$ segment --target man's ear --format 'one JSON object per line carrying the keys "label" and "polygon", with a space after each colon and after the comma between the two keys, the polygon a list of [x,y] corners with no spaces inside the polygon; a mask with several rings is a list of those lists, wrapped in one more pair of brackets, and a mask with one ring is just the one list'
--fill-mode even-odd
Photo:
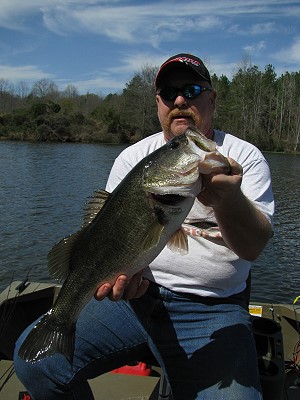
{"label": "man's ear", "polygon": [[213,107],[214,110],[216,106],[217,93],[214,89],[210,94],[210,98],[211,104]]}

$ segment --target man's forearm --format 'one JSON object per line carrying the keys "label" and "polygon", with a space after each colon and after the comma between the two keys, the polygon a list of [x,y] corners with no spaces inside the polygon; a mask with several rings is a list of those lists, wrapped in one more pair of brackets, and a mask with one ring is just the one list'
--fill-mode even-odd
{"label": "man's forearm", "polygon": [[229,248],[233,251],[240,257],[249,261],[255,260],[260,254],[272,235],[272,226],[264,214],[241,192],[229,203],[227,205],[223,203],[221,207],[214,207],[214,211],[223,239]]}

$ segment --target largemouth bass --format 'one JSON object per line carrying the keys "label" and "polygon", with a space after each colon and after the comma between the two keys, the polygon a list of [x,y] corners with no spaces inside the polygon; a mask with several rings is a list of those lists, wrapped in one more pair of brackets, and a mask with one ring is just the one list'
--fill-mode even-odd
{"label": "largemouth bass", "polygon": [[76,322],[81,310],[92,297],[101,284],[107,282],[113,284],[120,273],[130,277],[150,264],[167,244],[174,251],[187,252],[187,237],[182,225],[193,204],[195,197],[201,190],[201,174],[220,168],[227,174],[229,167],[228,160],[216,152],[214,143],[206,138],[194,129],[190,128],[184,134],[175,138],[140,161],[110,194],[102,190],[98,191],[89,203],[82,228],[77,232],[62,240],[53,247],[48,256],[48,265],[51,276],[64,282],[57,298],[51,310],[41,318],[25,339],[19,351],[20,357],[29,362],[34,362],[57,353],[62,353],[71,363],[73,357]]}

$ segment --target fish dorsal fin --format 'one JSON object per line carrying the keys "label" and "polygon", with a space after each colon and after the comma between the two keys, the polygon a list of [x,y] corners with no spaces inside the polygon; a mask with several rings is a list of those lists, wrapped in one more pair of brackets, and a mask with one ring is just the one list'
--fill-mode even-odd
{"label": "fish dorsal fin", "polygon": [[182,227],[174,233],[170,239],[167,245],[168,248],[173,252],[178,253],[182,255],[186,255],[188,252],[188,240],[187,235],[183,227]]}
{"label": "fish dorsal fin", "polygon": [[143,240],[142,239],[141,247],[142,251],[147,251],[157,246],[161,237],[162,233],[164,229],[164,225],[160,224],[157,220],[153,222]]}
{"label": "fish dorsal fin", "polygon": [[63,239],[59,243],[55,244],[48,254],[48,267],[51,277],[59,281],[64,281],[67,277],[71,269],[70,263],[71,255],[74,245],[81,231],[79,231]]}
{"label": "fish dorsal fin", "polygon": [[86,206],[84,219],[83,223],[83,227],[85,227],[91,223],[102,208],[106,202],[109,197],[110,193],[102,189],[96,191],[90,199]]}
{"label": "fish dorsal fin", "polygon": [[86,212],[81,230],[63,239],[59,242],[53,246],[48,255],[48,267],[51,277],[60,281],[64,281],[67,277],[71,269],[70,261],[72,252],[74,245],[78,238],[81,232],[86,226],[90,224],[102,208],[107,200],[110,194],[106,191],[101,189],[95,192],[87,204],[86,208]]}

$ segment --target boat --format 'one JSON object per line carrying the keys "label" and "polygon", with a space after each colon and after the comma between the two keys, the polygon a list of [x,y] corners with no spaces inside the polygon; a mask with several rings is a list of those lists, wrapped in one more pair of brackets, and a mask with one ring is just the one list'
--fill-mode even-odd
{"label": "boat", "polygon": [[[251,315],[261,382],[264,400],[300,400],[300,297],[290,304],[274,304],[251,301],[249,311]],[[25,281],[13,281],[0,295],[0,398],[4,400],[30,400],[30,396],[14,373],[13,358],[14,343],[24,329],[37,318],[50,309],[59,292],[62,285],[47,283]],[[133,360],[133,363],[97,377],[89,382],[96,400],[171,400],[170,390],[161,370],[155,362],[142,360]]]}

